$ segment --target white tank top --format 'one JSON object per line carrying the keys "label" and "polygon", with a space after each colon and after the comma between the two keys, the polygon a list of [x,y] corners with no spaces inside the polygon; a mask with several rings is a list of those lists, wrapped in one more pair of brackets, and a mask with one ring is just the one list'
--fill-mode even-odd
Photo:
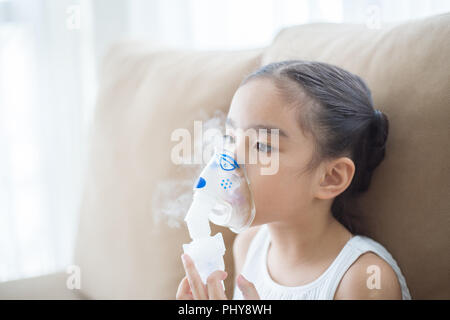
{"label": "white tank top", "polygon": [[[262,225],[252,240],[250,244],[242,271],[242,273],[248,280],[254,284],[261,299],[266,300],[330,300],[334,299],[335,292],[341,279],[347,270],[357,259],[362,254],[369,251],[373,252],[386,261],[394,270],[398,278],[401,287],[403,300],[410,300],[411,298],[405,279],[400,270],[396,262],[391,255],[382,245],[368,237],[360,235],[355,235],[348,241],[335,259],[325,272],[313,281],[305,285],[293,287],[282,286],[274,281],[270,276],[267,269],[267,253],[270,242],[270,233],[267,225]],[[234,291],[233,300],[242,300],[243,296],[239,288],[236,286]]]}

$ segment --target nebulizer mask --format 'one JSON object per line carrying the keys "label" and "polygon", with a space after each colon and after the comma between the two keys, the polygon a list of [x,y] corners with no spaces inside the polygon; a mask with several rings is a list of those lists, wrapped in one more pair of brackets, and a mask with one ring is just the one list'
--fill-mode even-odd
{"label": "nebulizer mask", "polygon": [[216,146],[214,154],[202,171],[194,187],[193,201],[184,219],[187,225],[192,242],[188,244],[183,244],[183,249],[193,260],[202,280],[206,285],[206,279],[214,270],[225,270],[223,256],[226,250],[221,232],[211,236],[210,221],[214,224],[227,227],[235,233],[239,233],[250,227],[255,215],[255,207],[244,165],[238,163],[233,149]]}

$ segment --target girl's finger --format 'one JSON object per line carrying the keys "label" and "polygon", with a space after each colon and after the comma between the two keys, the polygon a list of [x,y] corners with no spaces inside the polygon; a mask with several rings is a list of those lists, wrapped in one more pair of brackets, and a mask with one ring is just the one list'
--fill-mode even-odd
{"label": "girl's finger", "polygon": [[176,300],[192,300],[194,299],[190,288],[187,276],[185,276],[180,283],[179,287],[178,288],[176,296]]}
{"label": "girl's finger", "polygon": [[207,286],[208,296],[210,300],[227,300],[221,281],[226,279],[227,275],[226,271],[216,270],[208,276],[207,281]]}
{"label": "girl's finger", "polygon": [[199,274],[195,267],[195,265],[191,258],[187,254],[183,254],[182,257],[183,264],[189,283],[191,291],[195,300],[207,300],[208,298],[206,286],[203,283]]}
{"label": "girl's finger", "polygon": [[256,289],[253,283],[244,278],[242,274],[240,274],[237,279],[237,283],[239,288],[243,294],[244,300],[260,300],[259,294],[258,294]]}

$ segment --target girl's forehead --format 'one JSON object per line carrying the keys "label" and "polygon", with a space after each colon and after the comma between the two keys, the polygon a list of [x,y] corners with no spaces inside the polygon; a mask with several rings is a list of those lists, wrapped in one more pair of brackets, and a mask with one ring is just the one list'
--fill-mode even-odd
{"label": "girl's forehead", "polygon": [[275,86],[271,80],[267,79],[258,79],[250,81],[238,89],[233,97],[228,115],[229,123],[231,122],[235,127],[245,129],[258,126],[264,126],[278,128],[286,134],[289,138],[296,139],[303,135],[299,126],[298,117],[298,110],[294,107],[288,106],[281,91]]}

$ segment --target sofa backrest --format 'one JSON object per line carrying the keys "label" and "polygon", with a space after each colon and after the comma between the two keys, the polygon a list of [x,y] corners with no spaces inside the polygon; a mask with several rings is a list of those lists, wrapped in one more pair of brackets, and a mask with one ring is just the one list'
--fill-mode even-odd
{"label": "sofa backrest", "polygon": [[330,63],[341,67],[362,77],[372,91],[375,107],[383,111],[389,118],[390,128],[385,159],[375,171],[369,190],[355,203],[361,211],[360,223],[364,233],[384,245],[397,261],[405,277],[412,296],[417,299],[450,298],[450,237],[450,145],[448,141],[450,135],[450,13],[375,30],[371,30],[362,25],[332,24],[316,24],[297,26],[282,30],[264,54],[262,64],[283,60],[294,59],[315,60]]}
{"label": "sofa backrest", "polygon": [[[92,298],[173,299],[179,282],[184,275],[180,259],[182,244],[190,241],[185,225],[178,228],[155,222],[152,201],[158,185],[166,181],[186,178],[186,174],[170,161],[172,131],[177,128],[192,129],[194,120],[205,120],[219,110],[226,113],[237,86],[245,75],[264,64],[285,59],[302,59],[323,61],[338,65],[361,76],[371,88],[376,107],[387,114],[391,124],[386,157],[375,173],[369,190],[357,203],[362,209],[362,222],[367,234],[385,246],[398,262],[414,298],[449,298],[449,252],[448,248],[450,176],[448,138],[449,134],[450,72],[450,15],[446,14],[378,30],[370,30],[361,25],[317,24],[297,26],[282,30],[269,48],[243,51],[218,51],[200,52],[155,49],[136,44],[122,44],[112,48],[106,57],[101,72],[101,82],[91,141],[89,164],[81,209],[75,257],[75,263],[81,267],[83,293]],[[232,295],[233,264],[231,250],[234,233],[214,225],[212,235],[219,231],[224,234],[227,250],[225,261],[229,276],[226,283],[228,297]]]}

